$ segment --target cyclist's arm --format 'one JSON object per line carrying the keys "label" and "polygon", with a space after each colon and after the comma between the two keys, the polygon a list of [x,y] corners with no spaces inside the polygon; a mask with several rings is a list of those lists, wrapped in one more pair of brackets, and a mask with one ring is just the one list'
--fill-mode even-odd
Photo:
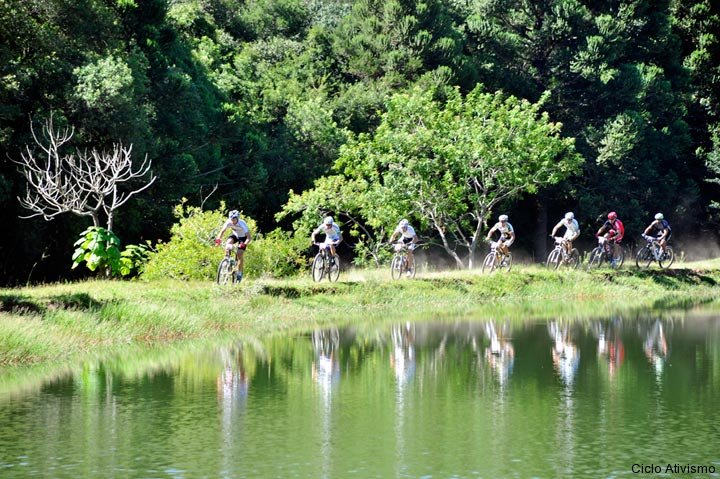
{"label": "cyclist's arm", "polygon": [[492,233],[493,233],[496,231],[497,227],[497,225],[494,225],[488,232],[486,238],[487,240],[491,240]]}
{"label": "cyclist's arm", "polygon": [[652,223],[644,230],[643,235],[649,235],[649,233],[653,226],[653,223]]}
{"label": "cyclist's arm", "polygon": [[550,236],[554,236],[553,237],[556,235],[557,231],[562,225],[562,221],[560,221],[560,222],[556,224],[552,231]]}
{"label": "cyclist's arm", "polygon": [[392,244],[395,240],[395,239],[398,234],[396,230],[391,236],[388,242]]}
{"label": "cyclist's arm", "polygon": [[419,238],[417,234],[415,234],[412,239],[412,243],[415,244],[419,241]]}
{"label": "cyclist's arm", "polygon": [[336,245],[340,243],[343,239],[343,237],[342,232],[338,232],[338,238],[335,242]]}
{"label": "cyclist's arm", "polygon": [[218,234],[216,238],[216,240],[221,240],[225,232],[225,231],[229,228],[225,225]]}
{"label": "cyclist's arm", "polygon": [[506,243],[506,245],[510,245],[515,242],[516,237],[514,231],[509,231],[509,233],[510,238]]}
{"label": "cyclist's arm", "polygon": [[604,225],[596,232],[595,236],[598,237],[604,233],[605,227]]}
{"label": "cyclist's arm", "polygon": [[318,230],[316,229],[312,232],[311,236],[311,240],[314,245],[316,242],[316,237]]}
{"label": "cyclist's arm", "polygon": [[244,242],[244,243],[246,246],[250,243],[251,239],[251,233],[249,228],[247,228],[245,232],[246,234],[246,238]]}

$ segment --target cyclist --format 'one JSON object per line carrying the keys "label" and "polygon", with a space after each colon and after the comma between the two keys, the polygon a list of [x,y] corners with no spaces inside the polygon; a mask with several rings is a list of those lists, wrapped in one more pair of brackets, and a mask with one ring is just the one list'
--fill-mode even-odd
{"label": "cyclist", "polygon": [[317,234],[324,234],[325,236],[324,246],[329,246],[332,259],[336,253],[335,246],[342,241],[342,234],[338,225],[335,224],[332,216],[328,216],[324,218],[323,223],[314,230],[311,236],[311,241],[315,244]]}
{"label": "cyclist", "polygon": [[565,247],[567,254],[570,254],[572,250],[572,242],[580,235],[580,229],[577,220],[575,220],[573,212],[567,212],[564,217],[564,218],[559,221],[552,230],[551,237],[555,237],[557,230],[563,226],[566,228],[563,238],[565,239]]}
{"label": "cyclist", "polygon": [[227,241],[225,249],[228,251],[232,249],[234,243],[239,243],[236,253],[236,269],[235,273],[238,282],[242,280],[244,267],[244,252],[251,239],[250,231],[246,222],[240,219],[240,214],[238,210],[234,210],[229,213],[228,219],[215,239],[215,244],[219,245],[226,230],[230,229],[232,232]]}
{"label": "cyclist", "polygon": [[603,234],[607,242],[605,251],[612,252],[613,260],[616,255],[616,244],[621,242],[621,241],[624,236],[624,226],[618,217],[617,213],[613,211],[607,214],[607,219],[597,232],[595,236],[598,237]]}
{"label": "cyclist", "polygon": [[393,243],[396,237],[402,237],[402,242],[407,248],[407,276],[411,276],[414,265],[414,252],[415,246],[418,241],[418,237],[413,227],[409,225],[408,219],[402,219],[391,236],[389,242]]}
{"label": "cyclist", "polygon": [[645,229],[643,235],[644,239],[654,235],[656,240],[660,243],[661,251],[664,254],[667,243],[672,235],[672,231],[668,221],[664,219],[664,215],[661,213],[657,213],[654,218],[656,219]]}
{"label": "cyclist", "polygon": [[515,238],[514,230],[508,219],[508,215],[503,214],[499,216],[498,221],[489,231],[486,238],[489,241],[491,241],[491,236],[497,230],[500,234],[498,241],[498,249],[506,256],[509,252],[509,246],[514,242]]}

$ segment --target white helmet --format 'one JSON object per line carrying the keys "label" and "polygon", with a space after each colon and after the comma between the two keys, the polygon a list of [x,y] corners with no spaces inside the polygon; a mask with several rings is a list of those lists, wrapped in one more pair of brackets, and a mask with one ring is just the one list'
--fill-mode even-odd
{"label": "white helmet", "polygon": [[330,225],[334,223],[333,217],[332,216],[328,216],[326,217],[325,217],[323,222],[324,222],[325,225]]}
{"label": "white helmet", "polygon": [[408,220],[406,219],[402,219],[399,223],[399,227],[407,227],[409,224]]}
{"label": "white helmet", "polygon": [[239,219],[240,215],[239,211],[237,210],[232,210],[229,214],[229,219]]}
{"label": "white helmet", "polygon": [[567,212],[565,215],[565,219],[568,220],[573,220],[574,218],[574,213],[572,212]]}
{"label": "white helmet", "polygon": [[657,220],[662,220],[664,219],[664,215],[661,213],[657,213],[654,218]]}
{"label": "white helmet", "polygon": [[504,214],[501,214],[498,219],[500,222],[504,222],[508,221],[508,215]]}

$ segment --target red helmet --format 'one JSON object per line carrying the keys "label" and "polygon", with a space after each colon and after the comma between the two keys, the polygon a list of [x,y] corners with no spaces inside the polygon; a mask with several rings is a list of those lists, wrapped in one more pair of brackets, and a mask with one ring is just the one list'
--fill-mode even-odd
{"label": "red helmet", "polygon": [[613,211],[609,213],[608,213],[607,217],[609,220],[613,220],[617,218],[617,213]]}

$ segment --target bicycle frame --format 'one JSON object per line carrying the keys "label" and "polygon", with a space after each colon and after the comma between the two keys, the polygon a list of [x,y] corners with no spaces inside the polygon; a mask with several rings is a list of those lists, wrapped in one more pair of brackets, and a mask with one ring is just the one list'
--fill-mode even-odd
{"label": "bicycle frame", "polygon": [[315,243],[319,250],[314,259],[312,265],[312,272],[313,280],[317,282],[321,281],[326,276],[330,282],[338,280],[340,269],[340,260],[336,253],[333,257],[330,254],[330,246],[325,243]]}

